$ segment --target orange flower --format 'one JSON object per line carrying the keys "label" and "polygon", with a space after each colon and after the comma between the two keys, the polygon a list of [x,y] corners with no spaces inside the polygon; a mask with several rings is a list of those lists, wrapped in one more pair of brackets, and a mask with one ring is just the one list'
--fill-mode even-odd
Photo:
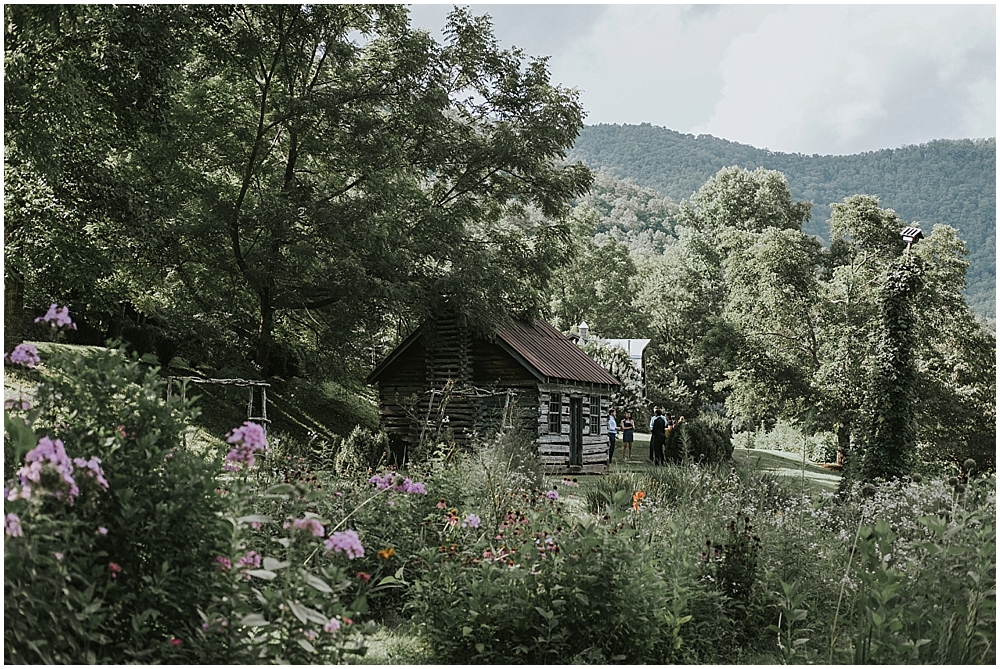
{"label": "orange flower", "polygon": [[377,551],[378,556],[383,559],[387,560],[395,554],[393,546],[388,548]]}
{"label": "orange flower", "polygon": [[645,493],[643,491],[639,491],[633,494],[632,501],[632,508],[637,511],[639,510],[642,501],[645,497]]}

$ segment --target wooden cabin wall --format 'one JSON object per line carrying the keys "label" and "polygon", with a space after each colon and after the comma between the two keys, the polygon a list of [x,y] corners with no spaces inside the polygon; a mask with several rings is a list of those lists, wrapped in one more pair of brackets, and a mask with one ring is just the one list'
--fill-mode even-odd
{"label": "wooden cabin wall", "polygon": [[[528,431],[534,439],[537,435],[537,412],[538,398],[537,379],[500,346],[485,340],[478,339],[473,341],[473,384],[486,395],[480,399],[480,413],[476,424],[481,435],[500,428],[505,411],[512,411],[510,425]],[[508,394],[504,391],[512,391],[513,408],[508,408]]]}
{"label": "wooden cabin wall", "polygon": [[[551,471],[556,473],[575,471],[585,472],[602,470],[608,463],[608,441],[606,431],[606,422],[610,399],[608,391],[584,386],[555,384],[540,384],[539,389],[537,426],[539,434],[539,454],[543,464]],[[581,396],[584,421],[584,433],[582,437],[582,468],[570,467],[570,396]],[[549,431],[549,404],[552,393],[559,393],[561,397],[560,429],[558,433]],[[600,415],[595,424],[590,418],[591,397],[597,397],[601,407]]]}

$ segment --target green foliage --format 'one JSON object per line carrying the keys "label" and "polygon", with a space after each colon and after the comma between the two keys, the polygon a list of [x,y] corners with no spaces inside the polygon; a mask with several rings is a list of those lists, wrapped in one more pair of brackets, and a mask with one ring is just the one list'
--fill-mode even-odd
{"label": "green foliage", "polygon": [[618,420],[621,421],[627,411],[637,416],[646,403],[642,396],[642,382],[641,373],[624,349],[592,340],[585,344],[584,349],[586,353],[620,381],[620,387],[611,397],[611,408],[618,410]]}
{"label": "green foliage", "polygon": [[341,476],[353,476],[364,475],[375,471],[381,466],[388,464],[388,438],[385,432],[373,432],[357,426],[340,444],[333,462],[333,469]]}
{"label": "green foliage", "polygon": [[721,168],[737,165],[749,170],[761,167],[785,173],[793,197],[814,202],[812,222],[806,226],[806,232],[829,240],[830,204],[858,193],[876,194],[903,219],[955,226],[973,253],[966,297],[976,313],[990,317],[995,316],[996,138],[976,140],[938,140],[919,145],[846,156],[811,156],[773,152],[705,135],[693,136],[654,126],[601,124],[584,127],[569,156],[620,179],[628,179],[677,201],[687,198]]}
{"label": "green foliage", "polygon": [[[912,353],[915,301],[922,287],[922,274],[920,261],[907,255],[890,266],[880,303],[880,332],[873,362],[874,367],[867,390],[865,422],[863,426],[861,461],[853,465],[864,480],[879,478],[887,480],[907,473],[915,454],[916,431],[913,398],[917,383],[916,372]],[[849,460],[848,469],[853,468]]]}
{"label": "green foliage", "polygon": [[753,432],[741,432],[733,435],[734,449],[748,448],[786,452],[804,456],[808,462],[835,462],[837,448],[836,435],[829,432],[820,432],[809,435],[798,425],[784,419],[779,419],[771,430],[767,431],[761,428]]}
{"label": "green foliage", "polygon": [[[72,457],[98,457],[109,486],[105,492],[80,475],[82,495],[71,505],[36,493],[30,501],[13,503],[14,510],[21,512],[25,536],[5,542],[6,658],[17,662],[115,662],[182,661],[189,656],[186,647],[169,645],[170,638],[191,640],[200,624],[192,614],[214,591],[215,577],[207,567],[225,544],[226,531],[217,514],[225,505],[214,489],[219,463],[184,450],[181,434],[194,411],[176,396],[166,402],[163,382],[154,373],[123,357],[118,350],[97,350],[86,356],[77,352],[58,352],[49,356],[28,420],[35,435],[61,439]],[[30,436],[22,429],[6,430],[16,449],[4,451],[7,472],[30,444]]]}
{"label": "green foliage", "polygon": [[690,421],[680,421],[670,430],[664,448],[665,455],[668,461],[678,462],[690,460],[701,463],[719,463],[729,461],[734,449],[730,424],[726,419],[707,412],[697,419]]}
{"label": "green foliage", "polygon": [[[229,550],[213,564],[226,587],[198,613],[203,622],[198,647],[201,663],[269,662],[304,664],[343,662],[346,655],[365,653],[363,635],[372,633],[372,624],[354,620],[369,612],[365,596],[360,594],[350,556],[324,549],[323,540],[307,527],[300,528],[292,524],[296,519],[315,522],[332,530],[344,525],[310,511],[329,494],[307,484],[278,484],[251,499],[239,481],[230,482],[237,499],[227,518],[232,527]],[[248,507],[271,502],[271,515],[247,513]]]}
{"label": "green foliage", "polygon": [[496,543],[489,537],[462,528],[446,529],[438,535],[438,545],[431,544],[419,554],[420,565],[412,587],[411,609],[421,634],[440,656],[462,663],[670,662],[681,645],[680,631],[689,619],[681,613],[686,602],[671,595],[659,571],[654,551],[625,526],[573,521],[556,501],[527,494],[508,513]]}

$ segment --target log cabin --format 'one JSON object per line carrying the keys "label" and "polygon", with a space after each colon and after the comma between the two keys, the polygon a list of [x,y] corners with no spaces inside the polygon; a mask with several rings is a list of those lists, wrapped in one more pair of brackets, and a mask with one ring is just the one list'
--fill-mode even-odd
{"label": "log cabin", "polygon": [[394,349],[369,375],[366,382],[378,385],[380,422],[388,434],[393,454],[411,452],[428,432],[446,426],[457,444],[466,445],[478,437],[485,437],[503,427],[524,430],[537,444],[539,457],[548,473],[599,473],[608,469],[608,441],[606,430],[611,394],[619,388],[619,381],[585,353],[576,344],[545,321],[499,323],[491,337],[477,336],[452,318],[442,317],[421,326]]}

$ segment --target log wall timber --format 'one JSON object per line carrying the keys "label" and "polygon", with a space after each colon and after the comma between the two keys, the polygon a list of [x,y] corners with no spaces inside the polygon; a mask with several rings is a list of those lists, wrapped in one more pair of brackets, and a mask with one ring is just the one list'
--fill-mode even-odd
{"label": "log wall timber", "polygon": [[[404,441],[412,447],[418,443],[423,432],[447,426],[458,444],[468,444],[477,434],[485,437],[502,427],[522,429],[537,440],[539,454],[546,469],[553,473],[582,473],[604,471],[607,466],[607,438],[604,431],[611,387],[582,382],[548,380],[542,383],[534,372],[496,343],[473,337],[453,320],[441,318],[427,324],[379,374],[379,411],[382,424],[390,435],[390,440]],[[570,401],[580,401],[582,465],[570,466]],[[549,430],[549,404],[558,392],[558,416],[553,422],[559,429]]]}

